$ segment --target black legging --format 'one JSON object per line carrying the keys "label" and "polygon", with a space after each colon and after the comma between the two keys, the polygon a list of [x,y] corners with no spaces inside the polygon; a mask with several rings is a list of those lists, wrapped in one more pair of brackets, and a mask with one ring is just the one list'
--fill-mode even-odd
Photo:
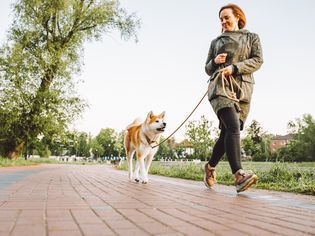
{"label": "black legging", "polygon": [[212,155],[209,161],[210,166],[215,167],[218,163],[224,154],[226,153],[233,174],[242,168],[241,163],[241,159],[240,136],[240,122],[238,114],[233,106],[227,108],[223,108],[218,111],[218,116],[220,120],[221,124],[221,132],[219,138],[216,142],[214,146]]}

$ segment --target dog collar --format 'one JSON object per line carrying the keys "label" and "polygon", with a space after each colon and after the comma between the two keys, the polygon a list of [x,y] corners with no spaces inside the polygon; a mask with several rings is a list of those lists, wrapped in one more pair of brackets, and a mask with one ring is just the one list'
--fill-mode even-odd
{"label": "dog collar", "polygon": [[154,140],[150,140],[148,136],[144,134],[145,137],[148,144],[152,147],[151,144],[155,144],[154,143],[158,144],[158,142]]}

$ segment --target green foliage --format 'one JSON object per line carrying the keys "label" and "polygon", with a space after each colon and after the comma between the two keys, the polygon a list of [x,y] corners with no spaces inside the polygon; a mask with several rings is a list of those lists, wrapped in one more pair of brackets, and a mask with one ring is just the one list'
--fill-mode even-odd
{"label": "green foliage", "polygon": [[291,121],[288,125],[290,134],[292,134],[293,138],[288,145],[279,151],[279,156],[282,160],[287,161],[315,161],[315,121],[310,114],[305,114],[302,119],[296,119],[295,122]]}
{"label": "green foliage", "polygon": [[252,140],[254,144],[257,144],[261,142],[262,140],[263,131],[261,126],[259,122],[255,120],[254,119],[247,130],[248,135]]}
{"label": "green foliage", "polygon": [[249,127],[248,127],[246,131],[247,133],[246,137],[241,140],[241,144],[243,149],[245,152],[246,156],[250,156],[252,160],[257,161],[266,161],[270,160],[272,156],[271,153],[270,147],[271,135],[266,134],[263,130],[261,126],[258,121],[254,120],[253,120]]}
{"label": "green foliage", "polygon": [[116,151],[118,155],[118,157],[125,156],[125,151],[126,153],[124,145],[124,139],[126,132],[125,130],[124,130],[119,133],[118,134],[115,139],[115,143],[114,146]]}
{"label": "green foliage", "polygon": [[214,144],[214,142],[211,137],[211,135],[213,131],[212,126],[212,122],[211,122],[203,115],[198,121],[194,120],[193,121],[189,121],[187,125],[186,126],[186,131],[185,135],[194,150],[193,158],[197,158],[203,160],[205,160],[210,156],[212,148]]}
{"label": "green foliage", "polygon": [[48,145],[42,145],[40,149],[37,149],[38,153],[40,157],[48,158],[51,154],[51,151],[49,150]]}
{"label": "green foliage", "polygon": [[117,136],[114,129],[108,128],[104,128],[106,129],[101,129],[100,133],[95,137],[96,142],[101,146],[103,151],[100,155],[101,156],[111,157],[112,156],[118,156],[118,152],[116,148],[116,144]]}
{"label": "green foliage", "polygon": [[36,0],[20,0],[15,3],[14,8],[15,17],[9,32],[8,42],[0,48],[0,153],[15,159],[27,144],[37,139],[40,134],[46,137],[59,134],[65,131],[69,124],[82,112],[86,105],[76,92],[76,83],[72,78],[74,74],[79,73],[82,64],[81,57],[83,50],[83,43],[87,40],[99,39],[102,34],[117,29],[121,34],[122,38],[136,37],[136,33],[139,23],[134,14],[127,14],[125,10],[120,7],[118,1],[105,1],[57,0],[53,1],[47,0],[40,1]]}
{"label": "green foliage", "polygon": [[179,156],[177,156],[175,139],[174,138],[170,138],[164,142],[163,141],[166,139],[163,137],[161,137],[160,143],[163,142],[160,146],[159,144],[158,151],[154,157],[155,160],[165,159],[166,158],[171,159],[175,159]]}
{"label": "green foliage", "polygon": [[88,134],[84,132],[80,132],[82,133],[79,133],[76,141],[76,148],[75,146],[76,152],[76,156],[84,157],[88,157],[90,156],[91,142],[91,135]]}

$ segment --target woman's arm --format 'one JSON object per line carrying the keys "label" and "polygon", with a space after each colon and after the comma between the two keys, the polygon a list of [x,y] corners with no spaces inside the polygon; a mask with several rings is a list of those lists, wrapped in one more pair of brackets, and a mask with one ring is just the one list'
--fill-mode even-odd
{"label": "woman's arm", "polygon": [[263,63],[263,59],[262,50],[259,37],[257,34],[252,34],[253,38],[252,41],[251,52],[249,57],[250,58],[245,60],[234,64],[234,65],[236,68],[235,72],[236,70],[237,75],[248,74],[250,74],[254,72],[260,68]]}
{"label": "woman's arm", "polygon": [[211,43],[206,63],[205,68],[206,73],[210,76],[212,76],[213,73],[217,70],[218,66],[214,61],[215,57],[214,52],[214,39]]}

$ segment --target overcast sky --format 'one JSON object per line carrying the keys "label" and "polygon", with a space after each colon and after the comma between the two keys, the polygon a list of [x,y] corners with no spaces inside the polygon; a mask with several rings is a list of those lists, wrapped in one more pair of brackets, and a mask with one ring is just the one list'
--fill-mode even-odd
{"label": "overcast sky", "polygon": [[[73,125],[76,130],[90,132],[95,135],[103,128],[113,128],[117,131],[121,131],[138,116],[144,118],[151,109],[155,114],[166,110],[166,120],[168,124],[165,136],[172,132],[186,117],[206,91],[208,77],[203,70],[211,40],[220,35],[220,22],[217,14],[221,6],[231,2],[222,0],[122,0],[120,5],[130,12],[135,12],[141,20],[141,28],[138,33],[139,43],[121,40],[118,34],[105,35],[101,41],[85,44],[83,73],[75,78],[85,81],[78,88],[82,97],[88,101],[90,108],[85,111],[82,118]],[[315,22],[314,18],[315,0],[280,0],[248,1],[232,1],[244,10],[248,22],[245,28],[260,35],[265,61],[261,69],[254,74],[256,80],[251,109],[246,125],[255,119],[260,123],[265,131],[275,134],[285,134],[287,130],[287,122],[308,113],[315,117],[315,80],[314,76],[315,62],[314,58],[315,52]],[[0,0],[0,42],[5,41],[6,33],[11,21],[9,0]],[[217,118],[206,98],[191,119],[198,119],[203,114],[217,126]],[[178,140],[183,138],[185,128],[184,127],[175,135]]]}

